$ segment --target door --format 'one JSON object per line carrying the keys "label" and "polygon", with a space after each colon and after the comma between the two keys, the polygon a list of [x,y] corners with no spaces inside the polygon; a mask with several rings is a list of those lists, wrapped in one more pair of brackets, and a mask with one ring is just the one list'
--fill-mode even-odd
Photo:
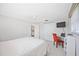
{"label": "door", "polygon": [[33,25],[32,33],[35,38],[39,38],[39,24],[33,24],[32,27]]}

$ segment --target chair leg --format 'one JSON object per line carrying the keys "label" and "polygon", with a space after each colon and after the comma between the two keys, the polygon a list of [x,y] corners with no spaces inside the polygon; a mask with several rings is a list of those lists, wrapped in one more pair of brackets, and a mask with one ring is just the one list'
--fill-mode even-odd
{"label": "chair leg", "polygon": [[64,48],[64,42],[62,42],[62,48]]}
{"label": "chair leg", "polygon": [[55,46],[55,41],[53,43]]}
{"label": "chair leg", "polygon": [[58,48],[58,42],[56,42],[56,48]]}

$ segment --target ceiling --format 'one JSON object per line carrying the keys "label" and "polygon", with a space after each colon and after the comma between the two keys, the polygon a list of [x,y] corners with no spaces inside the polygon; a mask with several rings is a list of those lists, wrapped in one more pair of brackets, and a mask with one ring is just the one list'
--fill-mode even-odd
{"label": "ceiling", "polygon": [[53,21],[55,20],[66,19],[68,18],[68,13],[70,8],[72,4],[70,3],[26,3],[28,4],[20,3],[0,3],[0,15],[5,16],[12,18],[14,18],[18,20],[23,20],[21,21],[36,23],[40,22],[44,22],[44,20]]}

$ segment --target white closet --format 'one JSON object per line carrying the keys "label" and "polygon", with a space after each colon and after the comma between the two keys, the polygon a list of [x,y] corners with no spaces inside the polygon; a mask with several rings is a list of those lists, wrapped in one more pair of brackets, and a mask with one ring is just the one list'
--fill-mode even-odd
{"label": "white closet", "polygon": [[65,44],[63,45],[65,45],[64,49],[66,57],[67,56],[75,56],[76,54],[76,42],[75,44],[76,39],[72,36],[68,36],[63,40],[65,40]]}

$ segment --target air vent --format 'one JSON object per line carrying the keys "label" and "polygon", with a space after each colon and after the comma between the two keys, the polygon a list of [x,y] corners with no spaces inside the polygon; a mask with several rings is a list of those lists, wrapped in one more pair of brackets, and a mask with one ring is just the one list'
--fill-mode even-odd
{"label": "air vent", "polygon": [[47,21],[49,20],[44,20]]}

